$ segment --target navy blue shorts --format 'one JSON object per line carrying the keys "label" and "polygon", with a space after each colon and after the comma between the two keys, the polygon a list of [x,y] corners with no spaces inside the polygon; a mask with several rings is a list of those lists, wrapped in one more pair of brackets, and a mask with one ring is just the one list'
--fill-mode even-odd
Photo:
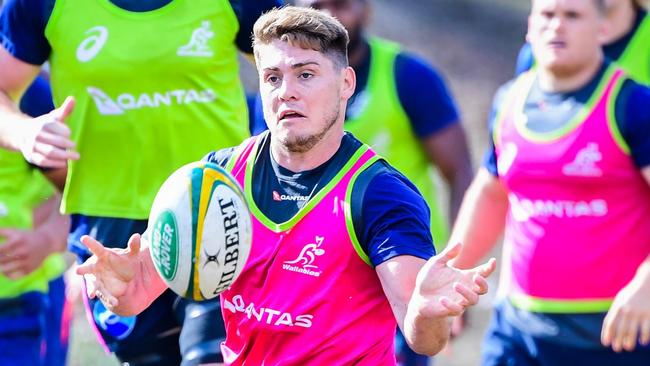
{"label": "navy blue shorts", "polygon": [[[482,366],[489,366],[650,366],[650,347],[639,347],[633,352],[616,353],[612,349],[599,345],[599,324],[577,324],[575,320],[584,320],[588,323],[598,321],[602,324],[603,314],[559,315],[552,314],[540,315],[541,322],[537,322],[535,315],[522,322],[518,321],[518,313],[525,313],[515,308],[509,302],[503,301],[495,306],[495,310],[484,341],[482,353]],[[557,334],[556,338],[543,334],[544,332]],[[578,332],[562,329],[570,327]],[[521,328],[530,326],[530,330]]]}
{"label": "navy blue shorts", "polygon": [[[218,298],[214,300],[198,303],[181,298],[168,289],[144,311],[135,317],[122,317],[110,312],[96,299],[85,298],[86,310],[93,315],[95,329],[106,348],[114,353],[121,362],[127,362],[132,366],[179,366],[194,366],[203,363],[223,362],[219,345],[225,338],[225,331]],[[68,242],[69,249],[76,254],[81,263],[91,255],[79,241],[80,236],[87,234],[95,238],[107,246],[124,247],[133,233],[143,233],[147,224],[147,220],[135,220],[91,217],[72,215],[72,229]]]}
{"label": "navy blue shorts", "polygon": [[29,292],[15,298],[6,299],[0,299],[0,365],[25,366],[37,366],[44,365],[44,349],[46,329],[45,321],[48,304],[47,294],[39,292]]}

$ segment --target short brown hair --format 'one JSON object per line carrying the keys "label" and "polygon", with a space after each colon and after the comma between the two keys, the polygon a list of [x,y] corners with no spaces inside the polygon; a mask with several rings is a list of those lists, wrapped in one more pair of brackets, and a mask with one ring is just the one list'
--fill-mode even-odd
{"label": "short brown hair", "polygon": [[341,23],[335,18],[322,11],[306,8],[291,6],[286,6],[279,8],[275,8],[264,14],[256,21],[253,31],[253,49],[262,44],[268,44],[275,40],[279,40],[304,49],[310,49],[320,52],[329,57],[339,67],[348,67],[347,48],[349,40],[348,33]]}

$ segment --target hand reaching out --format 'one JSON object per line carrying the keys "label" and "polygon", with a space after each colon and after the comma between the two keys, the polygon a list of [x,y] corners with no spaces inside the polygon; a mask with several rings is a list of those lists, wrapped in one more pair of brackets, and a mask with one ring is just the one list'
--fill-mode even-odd
{"label": "hand reaching out", "polygon": [[461,244],[455,244],[450,246],[440,254],[430,259],[421,269],[417,276],[415,290],[413,295],[419,314],[426,317],[435,317],[458,316],[462,314],[467,307],[474,305],[479,302],[479,296],[487,293],[488,287],[486,279],[496,268],[496,261],[493,257],[486,263],[471,269],[461,270],[450,265],[449,261],[456,257],[461,251]]}
{"label": "hand reaching out", "polygon": [[128,292],[130,286],[140,271],[138,255],[140,251],[140,234],[133,234],[129,240],[127,249],[106,248],[100,242],[89,236],[82,236],[81,241],[94,255],[76,269],[77,274],[83,275],[86,281],[86,285],[87,293],[90,298],[98,297],[106,307],[107,309],[112,310],[119,305],[118,299],[123,296]]}

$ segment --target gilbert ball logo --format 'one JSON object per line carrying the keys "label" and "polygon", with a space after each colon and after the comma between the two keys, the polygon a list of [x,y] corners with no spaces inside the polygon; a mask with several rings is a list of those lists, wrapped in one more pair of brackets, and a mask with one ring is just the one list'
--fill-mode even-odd
{"label": "gilbert ball logo", "polygon": [[174,215],[171,210],[165,210],[160,215],[154,225],[153,238],[153,242],[151,246],[153,260],[160,273],[167,281],[171,281],[175,278],[177,271],[179,250],[178,245],[177,223]]}

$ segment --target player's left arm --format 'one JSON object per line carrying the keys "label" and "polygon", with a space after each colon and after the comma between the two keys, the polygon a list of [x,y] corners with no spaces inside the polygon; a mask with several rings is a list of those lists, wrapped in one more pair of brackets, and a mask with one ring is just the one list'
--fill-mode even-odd
{"label": "player's left arm", "polygon": [[405,177],[383,162],[378,162],[359,175],[352,193],[351,211],[356,234],[361,246],[374,266],[396,320],[406,338],[409,347],[418,353],[432,355],[440,351],[449,338],[449,317],[461,314],[465,308],[476,303],[479,296],[487,291],[486,277],[493,271],[495,265],[493,260],[480,267],[463,271],[449,266],[448,261],[460,252],[459,246],[453,246],[438,256],[434,256],[434,249],[429,226],[428,206],[417,190]]}
{"label": "player's left arm", "polygon": [[[635,350],[638,341],[643,345],[650,345],[650,252],[637,269],[634,277],[616,296],[604,320],[601,335],[602,344],[609,347],[618,352]],[[650,88],[638,86],[626,80],[617,100],[616,111],[625,110],[624,115],[617,115],[617,123],[622,135],[630,149],[632,158],[650,187],[650,132],[647,127],[650,123]]]}
{"label": "player's left arm", "polygon": [[486,279],[495,269],[497,263],[493,259],[478,267],[467,270],[460,270],[449,265],[449,261],[459,254],[461,248],[460,244],[450,246],[440,254],[426,261],[412,256],[399,256],[381,264],[376,269],[388,300],[398,323],[410,348],[417,353],[433,356],[445,346],[449,338],[451,317],[462,315],[466,308],[478,303],[480,295],[487,293],[488,287]]}
{"label": "player's left arm", "polygon": [[396,82],[399,99],[409,119],[413,131],[420,141],[421,145],[429,160],[436,166],[449,189],[449,222],[453,222],[458,212],[464,194],[472,180],[473,176],[471,160],[466,137],[455,102],[441,75],[432,67],[423,60],[411,55],[402,53],[396,58],[395,65]]}

